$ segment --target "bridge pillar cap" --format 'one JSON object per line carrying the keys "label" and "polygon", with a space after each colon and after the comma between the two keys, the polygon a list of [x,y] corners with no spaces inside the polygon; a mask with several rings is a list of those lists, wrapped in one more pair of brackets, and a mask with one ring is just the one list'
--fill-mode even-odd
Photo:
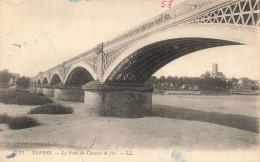
{"label": "bridge pillar cap", "polygon": [[83,88],[79,85],[64,85],[63,83],[59,83],[53,86],[55,89],[76,89],[80,90]]}
{"label": "bridge pillar cap", "polygon": [[107,83],[101,84],[100,81],[92,81],[94,82],[90,82],[82,86],[82,89],[89,91],[122,91],[138,91],[147,92],[151,92],[153,91],[153,87],[149,85],[143,84],[134,84],[116,83]]}
{"label": "bridge pillar cap", "polygon": [[48,84],[46,84],[41,86],[44,88],[53,88],[55,86]]}

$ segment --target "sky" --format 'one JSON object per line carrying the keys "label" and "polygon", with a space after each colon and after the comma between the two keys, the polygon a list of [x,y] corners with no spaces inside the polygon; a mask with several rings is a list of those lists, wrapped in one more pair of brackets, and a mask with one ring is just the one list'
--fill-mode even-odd
{"label": "sky", "polygon": [[[79,54],[84,52],[100,43],[111,39],[129,29],[167,10],[161,7],[161,0],[126,0],[124,1],[116,0],[28,0],[0,0],[0,70],[7,69],[11,72],[19,73],[23,76],[33,77],[39,73],[39,71],[44,71],[61,63]],[[182,57],[173,61],[155,73],[154,75],[158,77],[162,75],[183,76],[196,77],[207,71],[211,71],[213,62],[218,63],[219,71],[223,72],[227,77],[248,77],[256,80],[260,80],[259,49],[249,46],[236,46],[218,47],[199,51]],[[182,0],[173,1],[172,6],[179,4]]]}

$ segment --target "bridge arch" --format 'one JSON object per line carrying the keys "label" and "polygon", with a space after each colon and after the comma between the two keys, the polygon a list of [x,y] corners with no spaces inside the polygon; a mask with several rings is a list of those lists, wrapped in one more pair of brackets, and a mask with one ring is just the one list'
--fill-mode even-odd
{"label": "bridge arch", "polygon": [[45,85],[49,83],[48,79],[46,78],[48,77],[44,77],[42,83],[42,85]]}
{"label": "bridge arch", "polygon": [[[139,82],[140,76],[136,79],[134,75],[138,75],[145,74],[147,76],[151,75],[161,68],[175,59],[182,56],[190,53],[208,48],[230,45],[239,45],[244,44],[256,47],[258,46],[255,34],[259,34],[257,31],[251,30],[242,29],[241,26],[237,28],[237,25],[228,25],[224,24],[218,26],[193,24],[195,25],[191,25],[182,27],[173,27],[155,34],[142,38],[135,42],[128,48],[122,53],[119,56],[110,66],[105,72],[103,78],[103,82],[113,82],[118,79],[122,81],[123,76],[126,80]],[[166,50],[159,50],[156,58],[148,54],[149,48],[155,50],[159,48],[166,48]],[[151,65],[152,65],[154,61],[158,61],[156,66],[151,66],[152,70],[147,70],[149,71],[139,69],[139,72],[137,69],[146,65],[146,69]],[[146,63],[139,61],[145,59],[146,57]],[[142,82],[147,77],[143,77],[140,82],[144,83]],[[139,59],[138,60],[134,59],[134,57]],[[147,62],[150,59],[150,63]],[[166,51],[168,48],[168,52]],[[154,51],[150,51],[150,53]],[[130,80],[130,76],[132,77]]]}
{"label": "bridge arch", "polygon": [[64,80],[64,84],[71,85],[83,85],[87,83],[96,79],[96,74],[92,69],[90,66],[85,63],[81,62],[74,64],[70,67],[70,68],[66,75],[66,76]]}
{"label": "bridge arch", "polygon": [[43,78],[42,83],[43,84],[45,78],[46,78],[45,83],[47,79],[47,83],[44,84],[46,84],[50,83],[50,79],[48,74],[45,73],[42,78]]}
{"label": "bridge arch", "polygon": [[49,80],[50,85],[54,85],[62,82],[62,78],[60,73],[57,71],[55,71],[50,78],[50,82]]}
{"label": "bridge arch", "polygon": [[41,85],[41,80],[39,79],[38,78],[37,85]]}

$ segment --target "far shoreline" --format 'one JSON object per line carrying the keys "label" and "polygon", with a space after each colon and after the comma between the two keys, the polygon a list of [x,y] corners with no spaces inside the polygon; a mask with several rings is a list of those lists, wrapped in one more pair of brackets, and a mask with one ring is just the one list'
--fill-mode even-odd
{"label": "far shoreline", "polygon": [[233,93],[229,92],[217,92],[201,91],[165,91],[167,92],[161,91],[155,91],[154,90],[153,95],[185,95],[183,96],[187,95],[202,96],[234,96],[232,95],[241,96],[259,96],[259,92],[231,92]]}

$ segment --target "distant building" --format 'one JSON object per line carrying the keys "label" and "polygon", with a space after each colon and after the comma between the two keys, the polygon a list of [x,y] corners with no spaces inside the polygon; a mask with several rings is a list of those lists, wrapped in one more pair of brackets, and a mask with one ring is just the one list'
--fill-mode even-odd
{"label": "distant building", "polygon": [[241,88],[241,86],[259,86],[259,82],[256,80],[252,80],[248,78],[247,78],[243,77],[245,78],[241,78],[238,80],[238,84]]}
{"label": "distant building", "polygon": [[253,90],[255,86],[255,89],[259,89],[259,82],[256,80],[252,80],[248,78],[242,77],[244,78],[239,78],[237,85],[237,87],[236,91],[245,92],[249,92]]}
{"label": "distant building", "polygon": [[9,81],[9,84],[16,84],[17,79],[20,78],[20,74],[16,73],[10,73],[12,76]]}
{"label": "distant building", "polygon": [[242,77],[244,78],[239,78],[238,80],[238,84],[241,85],[248,85],[252,83],[252,82],[253,81],[248,78]]}
{"label": "distant building", "polygon": [[10,77],[9,84],[14,84],[14,80],[15,79],[11,78]]}
{"label": "distant building", "polygon": [[213,62],[212,68],[211,77],[214,78],[226,79],[226,77],[222,72],[218,72],[218,64],[214,63]]}
{"label": "distant building", "polygon": [[218,74],[218,64],[214,63],[213,62],[212,69],[211,77],[216,78]]}

